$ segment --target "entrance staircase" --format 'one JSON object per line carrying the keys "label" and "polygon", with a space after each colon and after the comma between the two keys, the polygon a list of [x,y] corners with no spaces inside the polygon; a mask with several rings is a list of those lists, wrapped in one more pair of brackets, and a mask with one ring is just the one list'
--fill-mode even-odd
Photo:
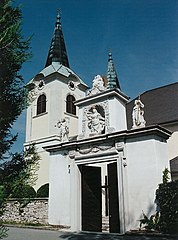
{"label": "entrance staircase", "polygon": [[109,216],[102,216],[102,232],[109,232]]}

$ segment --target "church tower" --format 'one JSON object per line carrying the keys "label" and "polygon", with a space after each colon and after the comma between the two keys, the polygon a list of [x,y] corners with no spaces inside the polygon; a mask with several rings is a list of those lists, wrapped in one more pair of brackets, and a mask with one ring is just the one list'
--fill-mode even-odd
{"label": "church tower", "polygon": [[[25,147],[32,143],[35,143],[38,152],[41,158],[36,189],[37,189],[42,185],[48,183],[48,161],[49,157],[47,152],[44,151],[43,146],[63,141],[77,134],[78,109],[74,104],[75,101],[85,96],[85,92],[88,87],[70,68],[65,43],[61,23],[61,18],[59,13],[58,13],[53,35],[45,66],[45,68],[34,77],[27,85],[30,90],[29,97],[30,104],[27,110],[26,131],[26,138]],[[67,128],[68,132],[66,136],[62,136],[61,127]]]}

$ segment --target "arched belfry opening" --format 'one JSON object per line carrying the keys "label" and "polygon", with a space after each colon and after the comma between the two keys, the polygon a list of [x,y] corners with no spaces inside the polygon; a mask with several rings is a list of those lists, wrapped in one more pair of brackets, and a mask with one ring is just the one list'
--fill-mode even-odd
{"label": "arched belfry opening", "polygon": [[66,112],[71,114],[76,115],[76,107],[74,103],[76,99],[75,98],[73,95],[69,94],[68,96],[67,94],[66,101]]}
{"label": "arched belfry opening", "polygon": [[46,95],[44,94],[42,94],[38,97],[37,102],[37,115],[41,114],[46,112]]}

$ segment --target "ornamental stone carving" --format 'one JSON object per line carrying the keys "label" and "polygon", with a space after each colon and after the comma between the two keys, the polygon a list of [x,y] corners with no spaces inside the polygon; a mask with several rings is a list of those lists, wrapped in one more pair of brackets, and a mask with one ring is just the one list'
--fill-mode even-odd
{"label": "ornamental stone carving", "polygon": [[[83,109],[82,124],[82,133],[78,135],[78,139],[82,139],[85,137],[91,136],[93,133],[93,135],[103,133],[110,133],[114,131],[114,129],[110,127],[109,120],[109,112],[108,101],[103,101],[105,102],[99,102],[99,103],[95,105],[91,105],[87,106]],[[94,125],[96,124],[97,125],[101,124],[102,128],[101,126],[99,133],[98,130],[97,128],[95,132],[94,129]],[[96,115],[99,114],[98,117],[100,119],[98,124],[98,119],[96,119]],[[94,109],[95,114],[93,114],[93,108],[97,109],[96,110],[96,112]],[[92,118],[93,116],[94,118],[94,119]],[[95,119],[95,123],[94,122]]]}
{"label": "ornamental stone carving", "polygon": [[94,95],[98,93],[103,92],[106,88],[104,86],[104,82],[101,76],[99,75],[98,75],[94,77],[93,82],[93,87],[89,90],[87,95],[92,96],[90,95]]}
{"label": "ornamental stone carving", "polygon": [[69,151],[68,156],[69,154],[69,158],[74,159],[75,157],[75,151],[73,150],[71,151]]}
{"label": "ornamental stone carving", "polygon": [[115,142],[115,147],[117,151],[123,151],[124,146],[123,142],[117,142],[116,144]]}
{"label": "ornamental stone carving", "polygon": [[132,118],[133,124],[132,128],[134,128],[145,127],[146,121],[144,119],[144,105],[141,101],[140,99],[136,100],[135,100],[133,109],[132,114]]}
{"label": "ornamental stone carving", "polygon": [[91,133],[97,134],[101,134],[105,127],[105,118],[99,113],[95,107],[94,105],[87,113],[88,123],[88,128],[90,129]]}
{"label": "ornamental stone carving", "polygon": [[61,143],[62,142],[64,142],[69,140],[69,122],[67,118],[61,118],[63,119],[59,120],[55,126],[56,127],[58,127],[59,131],[59,135]]}
{"label": "ornamental stone carving", "polygon": [[38,96],[38,92],[36,87],[30,91],[28,95],[28,101],[32,103],[37,97]]}
{"label": "ornamental stone carving", "polygon": [[28,100],[29,102],[33,102],[38,96],[40,91],[45,87],[45,83],[44,80],[41,79],[40,81],[33,81],[32,86],[34,87],[29,91],[28,96]]}
{"label": "ornamental stone carving", "polygon": [[104,145],[96,145],[88,146],[88,148],[83,149],[79,149],[78,147],[77,151],[81,154],[83,154],[96,153],[100,151],[106,151],[113,148],[113,144],[111,142],[110,144],[106,145],[108,144]]}

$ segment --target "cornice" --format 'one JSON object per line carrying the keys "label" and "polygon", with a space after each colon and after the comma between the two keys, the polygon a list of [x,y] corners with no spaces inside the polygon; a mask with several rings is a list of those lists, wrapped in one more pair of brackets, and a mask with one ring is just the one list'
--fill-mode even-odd
{"label": "cornice", "polygon": [[158,136],[166,140],[170,137],[172,133],[168,130],[158,125],[152,125],[154,126],[143,127],[145,128],[134,129],[121,131],[112,133],[94,136],[89,138],[66,142],[61,143],[53,145],[43,147],[46,151],[50,152],[54,152],[60,150],[64,150],[77,149],[78,147],[90,144],[97,144],[112,141],[116,141],[120,140],[124,141],[128,139],[139,137],[154,135]]}

